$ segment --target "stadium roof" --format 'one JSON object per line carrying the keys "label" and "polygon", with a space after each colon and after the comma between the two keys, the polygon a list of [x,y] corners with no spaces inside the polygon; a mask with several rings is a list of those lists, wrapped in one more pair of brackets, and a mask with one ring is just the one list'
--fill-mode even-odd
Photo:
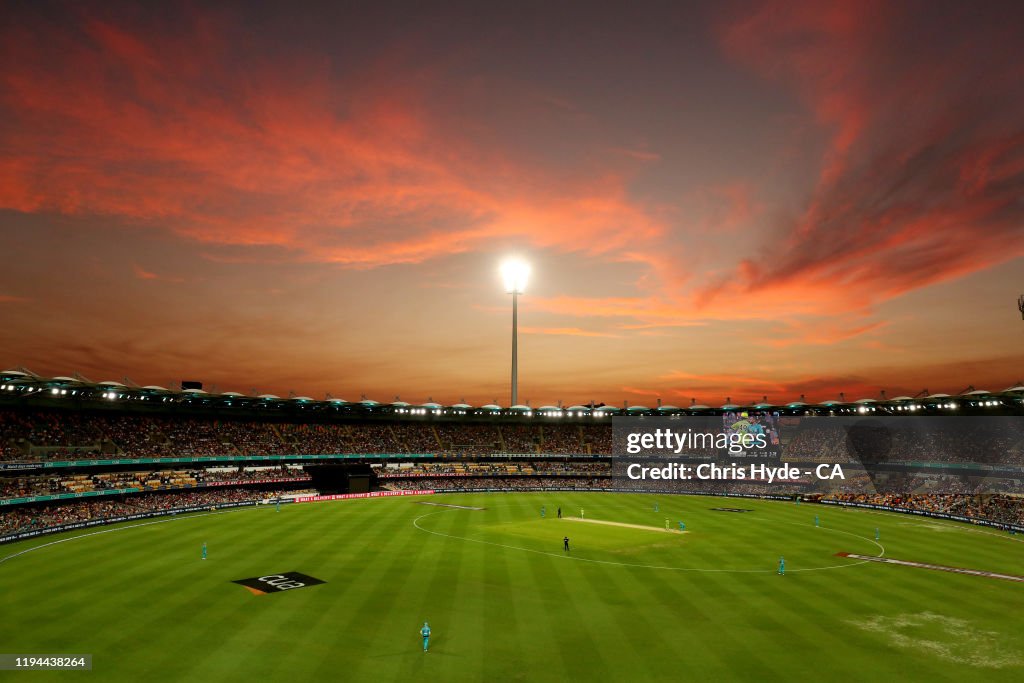
{"label": "stadium roof", "polygon": [[398,414],[411,419],[444,419],[448,416],[469,419],[475,417],[507,417],[515,419],[546,419],[673,414],[703,414],[707,411],[774,410],[792,414],[816,413],[826,415],[869,411],[877,415],[904,415],[907,411],[928,414],[950,410],[992,413],[993,409],[1024,413],[1024,385],[1017,384],[1000,392],[974,389],[959,395],[935,393],[922,398],[907,396],[834,400],[811,403],[802,400],[778,404],[755,402],[745,405],[730,402],[716,408],[694,402],[689,406],[661,405],[655,408],[639,405],[624,407],[575,404],[565,407],[546,405],[536,409],[523,404],[507,407],[492,403],[475,408],[464,402],[447,405],[431,401],[410,409],[411,404],[401,401],[384,404],[368,399],[353,403],[340,398],[315,399],[309,396],[295,396],[285,401],[275,394],[248,395],[233,391],[213,393],[198,389],[174,390],[156,385],[130,386],[114,381],[93,382],[79,375],[69,376],[42,377],[27,370],[9,369],[0,372],[0,398],[7,404],[21,400],[44,401],[61,404],[97,401],[106,409],[120,405],[158,408],[162,406],[179,405],[193,409],[225,410],[235,412],[250,410],[285,412],[291,411],[356,416],[382,416]]}

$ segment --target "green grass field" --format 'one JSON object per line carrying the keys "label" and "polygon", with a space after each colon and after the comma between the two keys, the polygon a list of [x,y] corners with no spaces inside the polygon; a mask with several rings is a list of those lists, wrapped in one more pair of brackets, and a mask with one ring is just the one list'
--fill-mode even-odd
{"label": "green grass field", "polygon": [[[1,546],[0,650],[7,653],[93,653],[93,672],[4,673],[9,680],[85,679],[125,681],[312,680],[534,681],[823,680],[1024,680],[1024,583],[835,557],[841,551],[894,558],[1013,574],[1024,574],[1024,543],[1019,536],[912,516],[778,502],[697,497],[540,492],[516,494],[459,494],[317,503],[183,516],[153,524],[96,529]],[[230,581],[296,570],[328,583],[259,597]],[[554,518],[559,504],[565,515],[648,527],[634,528]],[[423,654],[417,630],[428,619],[434,632],[429,654]],[[663,532],[665,519],[686,521],[687,534]],[[427,506],[424,502],[484,507],[483,511]],[[80,537],[13,557],[21,551],[75,535]],[[786,556],[786,577],[775,574],[779,555]],[[747,508],[745,513],[712,511],[716,507]],[[564,535],[571,537],[571,555],[561,550]],[[199,560],[202,542],[208,542],[209,560]]]}

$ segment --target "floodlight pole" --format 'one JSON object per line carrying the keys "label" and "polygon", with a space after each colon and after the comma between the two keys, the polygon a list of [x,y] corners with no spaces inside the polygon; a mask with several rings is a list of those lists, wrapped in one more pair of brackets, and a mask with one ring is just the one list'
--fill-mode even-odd
{"label": "floodlight pole", "polygon": [[524,292],[527,278],[530,270],[528,265],[518,260],[511,260],[504,263],[501,269],[506,293],[512,293],[512,356],[511,379],[511,403],[514,406],[518,404],[518,295]]}
{"label": "floodlight pole", "polygon": [[517,358],[518,353],[517,344],[517,330],[518,320],[517,309],[518,287],[514,287],[512,293],[512,355],[511,378],[511,406],[518,405],[517,392],[517,371],[518,367]]}

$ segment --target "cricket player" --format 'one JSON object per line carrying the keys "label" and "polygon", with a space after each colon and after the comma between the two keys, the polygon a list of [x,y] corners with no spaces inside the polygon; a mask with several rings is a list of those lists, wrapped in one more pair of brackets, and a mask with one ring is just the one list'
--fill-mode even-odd
{"label": "cricket player", "polygon": [[544,506],[542,506],[540,512],[542,518],[544,518],[546,514],[546,507]]}
{"label": "cricket player", "polygon": [[819,517],[817,514],[815,517],[815,526],[818,527],[820,526],[820,522]]}
{"label": "cricket player", "polygon": [[563,539],[563,544],[565,553],[570,551],[570,549],[569,539],[566,535]]}
{"label": "cricket player", "polygon": [[583,519],[584,517],[584,511],[582,507],[580,510],[580,518]]}
{"label": "cricket player", "polygon": [[686,527],[683,521],[680,520],[678,523],[679,529],[680,532],[685,531]]}
{"label": "cricket player", "polygon": [[657,513],[660,511],[658,503],[655,503],[654,507],[654,511]]}
{"label": "cricket player", "polygon": [[431,634],[431,630],[427,622],[424,622],[424,624],[420,631],[423,641],[423,652],[426,653],[428,652],[429,644],[429,639]]}
{"label": "cricket player", "polygon": [[876,526],[875,533],[875,541],[879,541],[880,537],[879,527],[878,529]]}
{"label": "cricket player", "polygon": [[783,556],[780,556],[778,568],[778,575],[785,575],[785,561]]}
{"label": "cricket player", "polygon": [[665,529],[667,532],[670,528],[670,525],[669,520],[667,517],[665,520]]}
{"label": "cricket player", "polygon": [[277,498],[276,503],[276,512],[280,512],[280,498]]}
{"label": "cricket player", "polygon": [[557,518],[560,519],[562,518],[562,512],[560,507],[558,507],[557,510]]}
{"label": "cricket player", "polygon": [[206,561],[207,557],[207,544],[204,542],[202,545],[202,550],[201,559]]}

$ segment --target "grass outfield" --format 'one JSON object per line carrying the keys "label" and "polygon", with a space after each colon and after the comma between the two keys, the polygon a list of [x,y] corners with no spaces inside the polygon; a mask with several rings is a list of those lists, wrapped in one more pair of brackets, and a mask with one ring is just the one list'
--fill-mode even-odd
{"label": "grass outfield", "polygon": [[[21,673],[20,678],[130,681],[309,680],[381,681],[748,680],[1024,680],[1024,583],[835,557],[841,551],[895,559],[1024,575],[1024,538],[964,525],[898,514],[755,500],[589,493],[538,492],[517,494],[456,494],[314,503],[185,516],[159,523],[51,536],[0,547],[0,649],[7,653],[93,653],[93,672]],[[328,583],[259,597],[230,581],[296,570]],[[554,512],[560,504],[565,514],[649,528],[557,520]],[[429,654],[422,654],[417,630],[428,619],[434,632]],[[687,533],[664,533],[664,521],[686,521]],[[12,557],[21,551],[75,535],[82,537]],[[424,505],[420,502],[486,507],[477,511]],[[786,577],[775,575],[779,555],[786,556]],[[746,508],[749,513],[712,511],[714,507]],[[564,535],[571,537],[571,555],[561,550]],[[199,560],[202,542],[208,542],[209,560]]]}

